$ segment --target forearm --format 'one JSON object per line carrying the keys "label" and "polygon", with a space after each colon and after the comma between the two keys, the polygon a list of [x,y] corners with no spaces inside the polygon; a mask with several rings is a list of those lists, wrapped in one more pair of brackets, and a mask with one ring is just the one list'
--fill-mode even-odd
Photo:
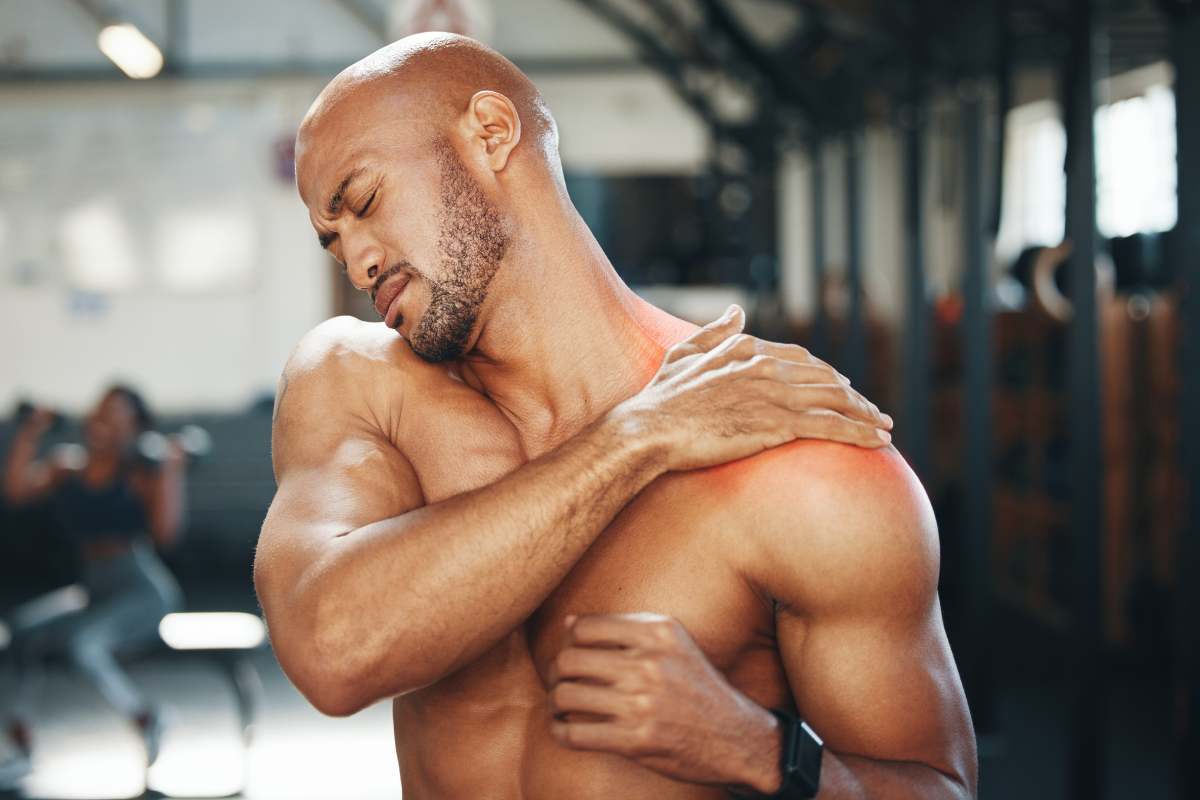
{"label": "forearm", "polygon": [[965,786],[962,781],[923,763],[887,761],[838,754],[826,749],[822,761],[821,785],[817,800],[865,800],[878,797],[918,800],[966,800],[975,796],[974,788]]}
{"label": "forearm", "polygon": [[[967,785],[964,779],[919,762],[891,761],[837,753],[826,746],[822,755],[818,800],[867,800],[878,797],[918,800],[967,800],[975,797],[975,787]],[[747,754],[745,762],[750,770],[740,787],[748,787],[767,797],[779,790],[782,777],[780,766],[780,731],[777,724],[764,718],[756,736],[746,744],[755,755]]]}
{"label": "forearm", "polygon": [[35,460],[41,436],[38,431],[22,427],[16,433],[5,461],[3,488],[5,498],[12,503],[20,503],[25,501],[33,490],[30,472]]}
{"label": "forearm", "polygon": [[162,465],[153,479],[153,492],[150,513],[150,520],[151,533],[157,546],[161,548],[166,548],[173,544],[182,525],[186,509],[185,469],[184,464],[169,462]]}
{"label": "forearm", "polygon": [[339,538],[314,571],[305,592],[315,600],[309,609],[318,650],[337,664],[348,695],[331,705],[344,711],[424,686],[465,665],[514,630],[535,611],[623,506],[663,471],[655,444],[640,436],[629,417],[605,417],[553,451],[485,487],[353,531]]}

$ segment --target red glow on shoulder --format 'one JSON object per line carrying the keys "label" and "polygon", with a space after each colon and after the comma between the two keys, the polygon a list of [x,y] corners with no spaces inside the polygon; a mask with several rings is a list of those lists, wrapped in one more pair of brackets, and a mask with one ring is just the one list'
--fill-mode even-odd
{"label": "red glow on shoulder", "polygon": [[819,478],[820,483],[826,485],[833,482],[849,488],[875,486],[901,478],[908,468],[897,451],[890,447],[871,449],[822,440],[802,439],[790,442],[749,457],[699,471],[714,492],[733,494],[743,489],[768,490],[781,487],[782,481],[791,489],[806,478]]}

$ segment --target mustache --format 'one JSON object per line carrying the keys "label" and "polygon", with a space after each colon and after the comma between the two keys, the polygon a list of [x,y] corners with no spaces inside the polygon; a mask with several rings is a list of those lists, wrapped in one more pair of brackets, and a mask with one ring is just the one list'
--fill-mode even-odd
{"label": "mustache", "polygon": [[378,292],[385,281],[405,268],[411,266],[408,261],[403,261],[394,265],[377,277],[370,292],[370,297],[373,304]]}

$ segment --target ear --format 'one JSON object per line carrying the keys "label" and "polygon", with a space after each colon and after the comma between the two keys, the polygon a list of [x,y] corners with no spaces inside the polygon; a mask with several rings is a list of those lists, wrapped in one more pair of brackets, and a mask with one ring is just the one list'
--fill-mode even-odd
{"label": "ear", "polygon": [[521,119],[512,101],[501,93],[490,90],[476,92],[471,98],[463,121],[470,139],[470,149],[478,151],[493,171],[498,172],[504,169],[511,153],[521,139]]}

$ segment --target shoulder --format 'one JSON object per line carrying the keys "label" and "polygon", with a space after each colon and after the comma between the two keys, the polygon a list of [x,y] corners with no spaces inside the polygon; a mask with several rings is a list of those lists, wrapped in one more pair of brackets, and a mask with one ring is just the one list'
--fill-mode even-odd
{"label": "shoulder", "polygon": [[321,322],[305,334],[290,354],[283,371],[284,376],[289,379],[369,367],[373,364],[406,364],[415,357],[402,338],[381,323],[369,323],[351,316],[337,316]]}
{"label": "shoulder", "polygon": [[939,545],[935,519],[925,489],[899,453],[892,447],[870,450],[832,442],[800,440],[727,466],[728,474],[713,477],[729,482],[732,495],[749,524],[743,534],[750,547],[749,570],[776,598],[809,608],[889,604],[897,613],[926,606],[936,590],[939,565]]}
{"label": "shoulder", "polygon": [[278,478],[285,465],[323,462],[332,450],[344,447],[350,442],[383,442],[392,440],[408,383],[403,376],[413,368],[409,359],[416,360],[405,342],[393,331],[346,315],[324,321],[305,334],[291,353],[283,369],[277,387],[273,420],[272,452]]}
{"label": "shoulder", "polygon": [[404,389],[412,383],[411,379],[430,367],[416,356],[401,337],[381,323],[369,323],[350,316],[338,316],[320,323],[305,334],[290,354],[280,376],[276,396],[276,419],[280,414],[286,396],[291,406],[308,405],[300,397],[338,408],[352,408],[361,403],[373,403],[378,400],[390,404],[398,403]]}

